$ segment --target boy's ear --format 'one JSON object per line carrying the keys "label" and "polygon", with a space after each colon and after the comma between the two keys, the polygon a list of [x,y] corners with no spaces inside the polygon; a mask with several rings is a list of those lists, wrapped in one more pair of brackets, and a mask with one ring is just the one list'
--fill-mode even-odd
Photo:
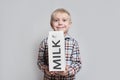
{"label": "boy's ear", "polygon": [[72,23],[70,20],[69,24],[71,25]]}
{"label": "boy's ear", "polygon": [[52,23],[50,23],[52,29],[54,29]]}
{"label": "boy's ear", "polygon": [[69,29],[71,27],[72,23],[70,20],[69,25]]}
{"label": "boy's ear", "polygon": [[52,23],[53,22],[50,22],[50,25],[53,29],[52,25],[53,27]]}
{"label": "boy's ear", "polygon": [[51,28],[52,26],[52,24],[50,23]]}

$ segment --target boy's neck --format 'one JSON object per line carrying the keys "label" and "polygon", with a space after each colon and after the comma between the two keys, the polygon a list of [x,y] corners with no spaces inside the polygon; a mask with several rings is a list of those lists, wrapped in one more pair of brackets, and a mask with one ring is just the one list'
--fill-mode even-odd
{"label": "boy's neck", "polygon": [[64,37],[65,36],[69,33],[65,32],[67,33],[64,33]]}

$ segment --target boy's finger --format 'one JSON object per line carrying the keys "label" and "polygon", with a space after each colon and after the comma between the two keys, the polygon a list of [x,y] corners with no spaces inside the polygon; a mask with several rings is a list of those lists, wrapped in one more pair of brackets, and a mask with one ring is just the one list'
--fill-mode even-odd
{"label": "boy's finger", "polygon": [[68,64],[65,69],[66,70],[68,70]]}

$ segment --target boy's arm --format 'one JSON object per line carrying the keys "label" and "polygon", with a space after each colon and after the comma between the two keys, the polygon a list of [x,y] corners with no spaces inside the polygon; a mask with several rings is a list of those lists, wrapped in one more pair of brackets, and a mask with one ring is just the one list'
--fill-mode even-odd
{"label": "boy's arm", "polygon": [[73,49],[72,58],[71,56],[72,63],[69,67],[68,70],[68,74],[71,75],[75,75],[81,68],[82,62],[81,64],[80,53],[79,47],[77,42],[75,42]]}
{"label": "boy's arm", "polygon": [[37,62],[37,64],[40,70],[41,69],[43,72],[46,68],[46,66],[44,64],[44,58],[45,46],[45,41],[42,41],[40,45],[39,50]]}

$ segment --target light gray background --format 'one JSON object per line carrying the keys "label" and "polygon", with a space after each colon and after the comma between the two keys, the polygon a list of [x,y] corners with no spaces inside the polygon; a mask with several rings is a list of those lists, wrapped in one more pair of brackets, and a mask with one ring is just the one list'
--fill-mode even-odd
{"label": "light gray background", "polygon": [[52,30],[51,29],[49,23],[50,15],[54,9],[61,7],[66,8],[71,14],[73,23],[69,33],[76,38],[80,45],[81,55],[83,65],[81,71],[76,75],[77,79],[75,80],[120,80],[120,57],[120,23],[120,1],[118,0],[0,0],[0,80],[42,80],[43,75],[36,65],[38,50],[39,45],[41,41],[44,37],[48,35],[48,31]]}

